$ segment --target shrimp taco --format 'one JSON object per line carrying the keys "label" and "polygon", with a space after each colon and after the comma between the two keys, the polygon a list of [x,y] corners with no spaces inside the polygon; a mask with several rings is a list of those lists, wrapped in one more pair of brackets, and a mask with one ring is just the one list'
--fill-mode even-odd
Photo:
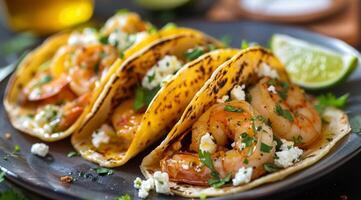
{"label": "shrimp taco", "polygon": [[[280,180],[295,172],[312,165],[325,156],[336,143],[350,131],[350,127],[347,116],[343,111],[328,106],[321,114],[314,107],[315,101],[300,88],[288,81],[287,75],[281,63],[272,53],[260,47],[253,47],[242,51],[221,65],[190,102],[179,120],[159,146],[143,159],[141,169],[145,177],[154,181],[157,191],[161,188],[163,193],[174,193],[184,197],[219,196],[248,190],[263,184]],[[137,180],[140,190],[139,194],[143,194],[147,189],[142,187],[142,182]],[[163,184],[157,186],[160,176]]]}
{"label": "shrimp taco", "polygon": [[70,135],[77,129],[93,104],[98,97],[111,76],[120,64],[143,49],[162,38],[182,33],[197,34],[203,34],[194,30],[176,27],[170,28],[164,28],[158,31],[151,25],[140,18],[137,14],[130,12],[121,12],[110,18],[100,30],[86,28],[81,31],[76,31],[69,33],[61,33],[51,37],[39,47],[27,55],[21,63],[9,82],[4,100],[4,104],[12,124],[17,129],[46,141],[57,141]]}
{"label": "shrimp taco", "polygon": [[113,167],[122,165],[164,135],[174,124],[179,118],[183,110],[194,95],[217,67],[237,53],[235,49],[213,49],[222,47],[223,45],[209,36],[196,34],[180,34],[175,36],[162,39],[148,48],[143,50],[137,55],[126,61],[119,67],[114,76],[109,82],[98,100],[100,104],[95,104],[90,115],[79,130],[72,135],[72,143],[75,149],[86,159],[97,163],[102,166]]}

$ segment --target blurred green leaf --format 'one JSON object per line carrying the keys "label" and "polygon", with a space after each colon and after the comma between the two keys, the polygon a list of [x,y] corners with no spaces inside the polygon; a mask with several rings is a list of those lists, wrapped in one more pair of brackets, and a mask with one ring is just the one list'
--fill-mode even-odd
{"label": "blurred green leaf", "polygon": [[39,39],[37,37],[30,33],[21,33],[0,45],[0,54],[2,54],[7,55],[20,53],[29,48],[37,43]]}

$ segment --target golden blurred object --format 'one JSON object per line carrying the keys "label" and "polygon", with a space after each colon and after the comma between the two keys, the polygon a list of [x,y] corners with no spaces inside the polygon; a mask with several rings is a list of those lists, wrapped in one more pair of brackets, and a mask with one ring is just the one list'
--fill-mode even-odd
{"label": "golden blurred object", "polygon": [[93,0],[0,0],[9,27],[15,31],[29,31],[39,35],[43,35],[53,33],[86,21],[92,16],[94,4]]}

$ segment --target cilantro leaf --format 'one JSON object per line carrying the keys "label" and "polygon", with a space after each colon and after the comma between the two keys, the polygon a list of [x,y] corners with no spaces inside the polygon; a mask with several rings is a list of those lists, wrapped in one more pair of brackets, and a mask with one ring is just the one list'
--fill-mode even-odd
{"label": "cilantro leaf", "polygon": [[96,173],[102,176],[106,176],[111,175],[114,173],[113,170],[107,168],[101,167],[97,167],[99,168],[95,168]]}
{"label": "cilantro leaf", "polygon": [[249,42],[246,40],[242,40],[241,45],[241,49],[247,49],[249,46]]}
{"label": "cilantro leaf", "polygon": [[347,102],[349,95],[348,93],[341,96],[337,98],[334,94],[330,93],[326,93],[328,94],[324,94],[317,97],[318,101],[318,102],[315,106],[315,107],[319,113],[323,113],[327,106],[328,107],[335,107],[340,109],[344,108]]}
{"label": "cilantro leaf", "polygon": [[160,87],[157,87],[151,90],[138,86],[136,89],[134,102],[133,107],[136,111],[138,111],[144,108],[147,108],[157,93],[159,91]]}
{"label": "cilantro leaf", "polygon": [[220,39],[223,44],[227,47],[229,47],[231,43],[232,39],[233,38],[229,35],[223,35]]}
{"label": "cilantro leaf", "polygon": [[276,165],[272,163],[265,163],[263,166],[265,171],[271,173],[275,172],[280,170],[281,168]]}
{"label": "cilantro leaf", "polygon": [[4,181],[5,179],[5,172],[0,170],[1,171],[0,176],[0,183]]}
{"label": "cilantro leaf", "polygon": [[157,74],[153,73],[152,75],[147,76],[148,80],[149,83],[153,81],[155,79],[155,75]]}
{"label": "cilantro leaf", "polygon": [[357,115],[357,116],[352,117],[350,121],[351,126],[353,134],[354,133],[361,134],[361,115]]}
{"label": "cilantro leaf", "polygon": [[294,121],[294,119],[292,115],[289,110],[285,109],[284,109],[278,104],[276,104],[275,111],[276,114],[283,117],[284,118],[292,122]]}
{"label": "cilantro leaf", "polygon": [[19,193],[14,190],[8,190],[0,194],[0,200],[28,200],[28,198],[26,198],[23,194]]}
{"label": "cilantro leaf", "polygon": [[100,36],[98,39],[101,44],[108,44],[109,43],[108,38],[110,37],[106,36]]}
{"label": "cilantro leaf", "polygon": [[131,198],[129,194],[124,195],[119,197],[116,197],[115,200],[131,200]]}
{"label": "cilantro leaf", "polygon": [[303,137],[300,135],[296,136],[298,137],[294,136],[293,135],[292,139],[295,145],[298,145],[303,144]]}
{"label": "cilantro leaf", "polygon": [[237,113],[243,112],[243,109],[234,107],[235,106],[228,105],[227,104],[224,108],[225,111],[232,112],[239,112]]}
{"label": "cilantro leaf", "polygon": [[213,164],[213,161],[209,152],[200,150],[198,154],[199,154],[199,158],[202,163],[211,170],[211,175],[212,177],[209,181],[208,179],[208,184],[215,188],[218,188],[229,182],[231,179],[231,174],[229,174],[225,177],[224,178],[220,178],[219,174],[216,170]]}
{"label": "cilantro leaf", "polygon": [[15,144],[17,145],[14,145],[13,153],[17,153],[20,152],[21,149],[19,145]]}
{"label": "cilantro leaf", "polygon": [[261,141],[261,145],[260,150],[265,153],[269,153],[272,149],[273,147],[266,144],[262,142]]}
{"label": "cilantro leaf", "polygon": [[252,137],[251,137],[246,133],[245,132],[241,134],[242,142],[243,143],[244,143],[246,147],[248,147],[252,145],[252,143],[256,141],[256,139]]}
{"label": "cilantro leaf", "polygon": [[197,48],[189,49],[189,50],[185,52],[185,56],[187,60],[187,61],[191,61],[196,59],[205,53],[204,49],[201,47],[195,47]]}
{"label": "cilantro leaf", "polygon": [[70,151],[67,155],[67,157],[75,157],[81,155],[79,153],[74,151]]}

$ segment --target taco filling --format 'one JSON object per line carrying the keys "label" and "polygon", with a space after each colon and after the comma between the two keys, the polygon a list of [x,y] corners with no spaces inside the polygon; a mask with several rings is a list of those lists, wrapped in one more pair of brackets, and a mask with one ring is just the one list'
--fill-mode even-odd
{"label": "taco filling", "polygon": [[143,116],[148,107],[157,93],[185,64],[214,49],[213,45],[209,45],[205,46],[198,46],[191,48],[184,52],[182,56],[179,56],[167,54],[159,59],[156,64],[149,68],[142,79],[138,83],[133,90],[132,95],[122,101],[119,105],[115,106],[106,123],[105,123],[92,133],[92,145],[96,148],[98,152],[105,153],[109,152],[109,148],[114,150],[111,152],[123,152],[127,150],[139,128],[142,122]]}
{"label": "taco filling", "polygon": [[116,60],[123,57],[124,51],[128,49],[146,37],[151,27],[148,23],[142,21],[138,15],[133,13],[119,13],[108,20],[104,26],[98,31],[94,29],[87,28],[80,32],[78,31],[71,33],[66,44],[59,49],[52,58],[41,65],[33,76],[32,80],[25,85],[20,95],[20,105],[26,108],[36,108],[35,112],[28,113],[24,116],[22,125],[26,128],[31,129],[38,134],[47,135],[67,130],[70,126],[74,124],[89,103],[93,92],[99,85],[101,80],[105,79],[111,67]]}

